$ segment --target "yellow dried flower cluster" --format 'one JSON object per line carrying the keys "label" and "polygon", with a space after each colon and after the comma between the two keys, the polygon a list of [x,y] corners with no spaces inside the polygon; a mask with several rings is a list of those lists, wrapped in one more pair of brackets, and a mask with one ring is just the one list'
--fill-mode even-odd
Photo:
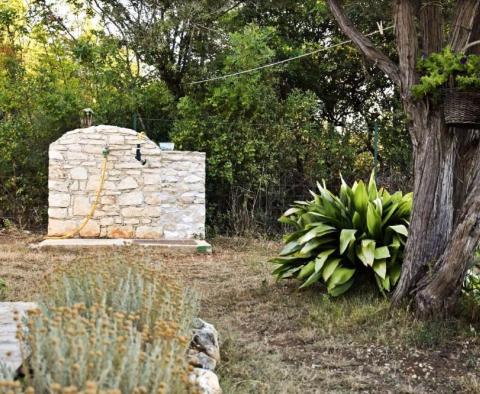
{"label": "yellow dried flower cluster", "polygon": [[5,386],[9,391],[4,390],[2,384],[11,386],[11,382],[0,383],[0,392],[57,393],[111,394],[124,393],[193,393],[198,391],[189,381],[190,368],[187,363],[186,353],[191,335],[191,322],[196,308],[192,295],[184,291],[172,278],[137,257],[132,254],[131,258],[123,258],[107,255],[94,259],[77,260],[73,265],[59,267],[50,277],[45,291],[41,310],[29,311],[26,329],[18,331],[17,337],[23,342],[25,352],[32,352],[24,369],[34,373],[27,375],[23,383],[15,382],[16,387]]}

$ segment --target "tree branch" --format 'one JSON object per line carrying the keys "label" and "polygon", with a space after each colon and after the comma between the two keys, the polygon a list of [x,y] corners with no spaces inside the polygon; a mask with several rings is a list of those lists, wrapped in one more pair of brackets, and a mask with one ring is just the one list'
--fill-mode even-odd
{"label": "tree branch", "polygon": [[455,17],[452,23],[452,28],[449,42],[454,52],[460,51],[465,47],[469,40],[474,21],[480,11],[480,0],[458,0]]}
{"label": "tree branch", "polygon": [[346,15],[339,1],[340,0],[326,0],[332,13],[344,34],[348,36],[364,56],[377,65],[395,84],[400,85],[400,71],[398,66],[390,59],[373,45],[373,43],[360,32]]}
{"label": "tree branch", "polygon": [[399,65],[401,72],[401,93],[403,98],[406,99],[411,95],[411,88],[417,81],[416,64],[418,56],[418,43],[415,19],[416,9],[414,0],[396,0],[394,10],[398,53],[399,57]]}

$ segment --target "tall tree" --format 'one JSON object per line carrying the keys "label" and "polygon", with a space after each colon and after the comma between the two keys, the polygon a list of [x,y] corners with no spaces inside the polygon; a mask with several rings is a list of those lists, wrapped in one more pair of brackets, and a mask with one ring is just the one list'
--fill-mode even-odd
{"label": "tall tree", "polygon": [[[413,146],[414,168],[414,206],[401,279],[394,294],[393,301],[395,306],[406,298],[413,296],[418,314],[423,317],[449,313],[456,302],[469,261],[480,237],[480,133],[475,130],[462,131],[446,128],[442,104],[434,105],[428,98],[416,99],[411,93],[412,86],[419,81],[417,63],[420,52],[426,55],[441,50],[446,44],[459,53],[470,43],[480,39],[480,0],[458,0],[455,5],[443,9],[441,1],[393,0],[393,9],[398,57],[398,63],[393,61],[373,45],[371,41],[356,28],[345,11],[340,0],[327,0],[330,9],[340,27],[365,57],[376,64],[398,86],[405,111],[410,120],[409,129]],[[447,17],[453,7],[453,17]]]}

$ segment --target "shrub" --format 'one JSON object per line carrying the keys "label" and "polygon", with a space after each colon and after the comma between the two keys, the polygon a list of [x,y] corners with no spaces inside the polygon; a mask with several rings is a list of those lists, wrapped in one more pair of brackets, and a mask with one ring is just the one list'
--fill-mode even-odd
{"label": "shrub", "polygon": [[480,304],[480,248],[475,253],[475,254],[471,268],[468,270],[463,283],[463,291],[479,304]]}
{"label": "shrub", "polygon": [[140,250],[132,249],[132,253],[121,259],[113,255],[101,255],[96,259],[77,260],[74,265],[62,266],[52,273],[44,290],[40,309],[29,313],[26,330],[19,334],[26,352],[32,351],[24,367],[29,372],[23,383],[24,387],[28,386],[37,393],[78,392],[95,393],[187,393],[196,390],[187,380],[191,369],[187,363],[186,354],[192,333],[192,321],[196,306],[192,294],[179,287],[173,279],[154,266],[143,262]]}
{"label": "shrub", "polygon": [[349,187],[342,178],[339,196],[333,194],[323,185],[317,184],[320,194],[312,193],[313,201],[298,201],[280,217],[280,222],[293,226],[295,231],[284,236],[285,246],[278,257],[270,260],[278,266],[273,273],[278,279],[294,277],[302,281],[301,289],[319,281],[325,282],[329,295],[337,296],[347,291],[352,285],[356,276],[362,272],[373,273],[377,284],[381,292],[388,291],[396,284],[400,276],[402,255],[407,235],[412,202],[412,193],[404,195],[399,191],[392,195],[382,188],[378,191],[373,174],[367,187],[361,180]]}

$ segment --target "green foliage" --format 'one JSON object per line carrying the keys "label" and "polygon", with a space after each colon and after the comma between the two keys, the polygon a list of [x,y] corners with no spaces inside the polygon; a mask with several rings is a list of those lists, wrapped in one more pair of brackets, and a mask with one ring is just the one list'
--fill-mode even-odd
{"label": "green foliage", "polygon": [[7,284],[5,280],[1,278],[0,279],[0,301],[4,300],[6,296],[7,290]]}
{"label": "green foliage", "polygon": [[422,59],[418,62],[418,69],[423,74],[420,79],[420,83],[412,87],[412,93],[418,98],[428,95],[435,95],[441,87],[446,87],[448,82],[452,77],[454,86],[463,89],[480,89],[480,55],[466,55],[462,53],[454,53],[451,48],[447,46],[441,52],[433,53],[426,58]]}
{"label": "green foliage", "polygon": [[378,190],[373,173],[367,186],[362,181],[356,182],[350,188],[343,179],[338,197],[330,192],[325,185],[318,184],[319,194],[313,193],[313,201],[298,201],[279,219],[282,223],[293,226],[295,231],[284,236],[285,246],[278,257],[270,260],[278,266],[273,273],[278,279],[287,278],[297,278],[303,282],[300,289],[321,281],[325,284],[330,295],[337,296],[347,291],[353,284],[355,279],[362,271],[374,276],[377,284],[381,292],[390,291],[396,284],[400,276],[402,255],[408,232],[409,219],[412,205],[412,193],[404,195],[400,192],[391,195],[384,189]]}
{"label": "green foliage", "polygon": [[463,291],[480,305],[480,248],[475,253],[472,266],[468,271],[465,277],[463,284]]}

